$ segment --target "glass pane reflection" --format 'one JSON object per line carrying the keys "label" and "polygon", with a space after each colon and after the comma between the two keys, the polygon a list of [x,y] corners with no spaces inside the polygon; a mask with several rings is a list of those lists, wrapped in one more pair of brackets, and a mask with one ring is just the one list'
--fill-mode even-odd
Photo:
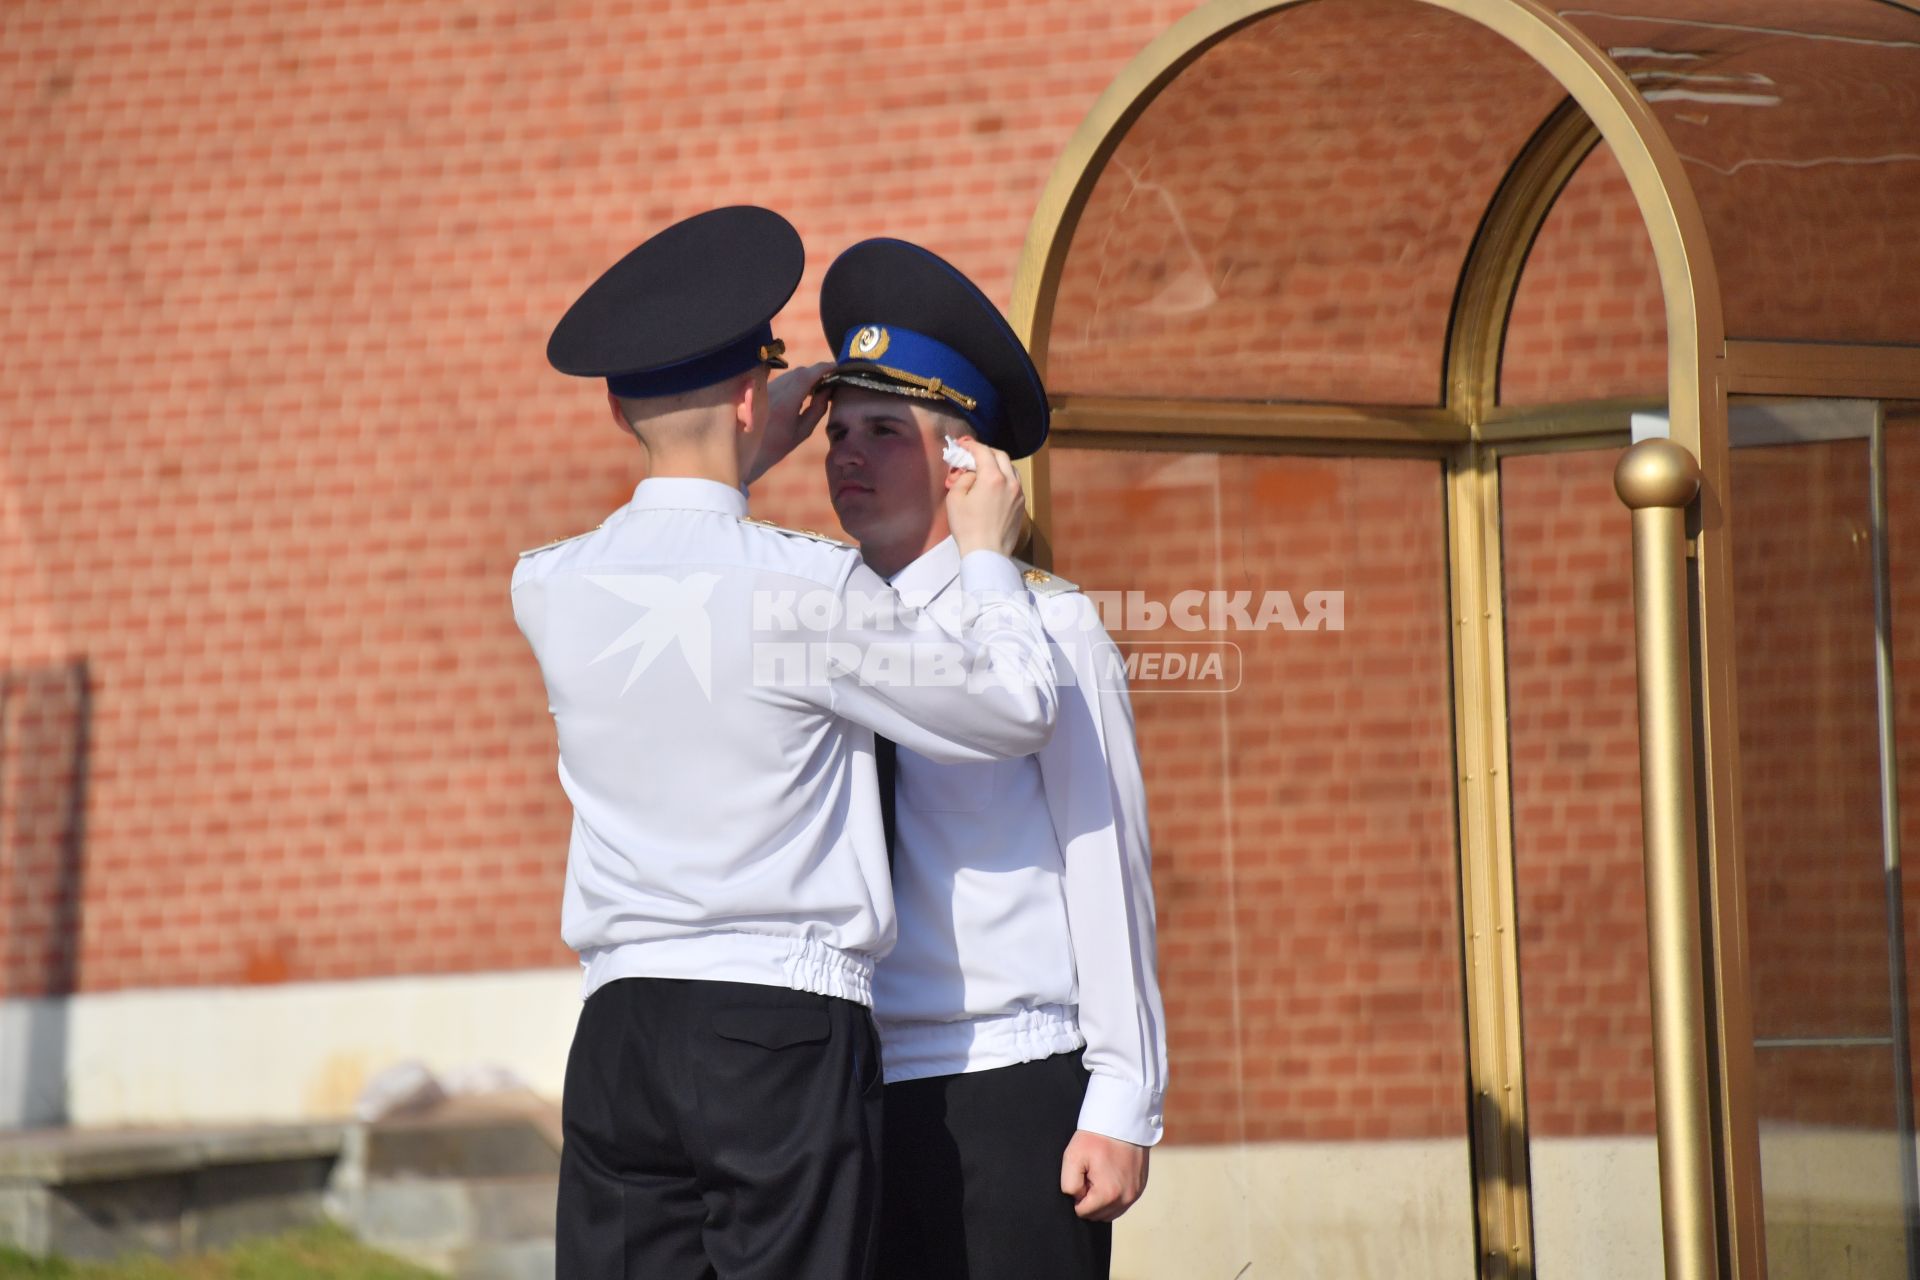
{"label": "glass pane reflection", "polygon": [[[1173,1059],[1166,1145],[1154,1155],[1153,1191],[1117,1225],[1115,1274],[1132,1279],[1291,1274],[1383,1279],[1475,1275],[1452,786],[1447,594],[1441,472],[1434,462],[1059,450],[1051,455],[1057,568],[1091,592],[1140,593],[1114,603],[1129,654],[1231,647],[1239,655],[1221,690],[1136,667],[1131,686],[1150,799],[1162,969]],[[1305,616],[1310,592],[1343,592],[1339,628],[1252,627],[1222,616],[1220,630],[1149,626],[1155,609],[1185,592],[1244,592],[1256,622],[1269,592],[1287,592]]]}
{"label": "glass pane reflection", "polygon": [[1920,871],[1914,867],[1920,856],[1920,695],[1920,601],[1920,401],[1885,402],[1885,484],[1888,497],[1888,561],[1896,751],[1906,983],[1907,1032],[1910,1055],[1920,990]]}
{"label": "glass pane reflection", "polygon": [[1907,1276],[1901,1129],[1893,1036],[1904,1033],[1892,1009],[1887,881],[1881,835],[1870,452],[1866,439],[1841,439],[1735,448],[1731,456],[1733,557],[1743,816],[1759,1126],[1770,1276],[1780,1280],[1848,1275],[1891,1278]]}
{"label": "glass pane reflection", "polygon": [[1711,237],[1731,337],[1902,343],[1920,342],[1920,238],[1914,235],[1914,210],[1920,207],[1920,14],[1870,0],[1581,0],[1557,8],[1632,75],[1682,157]]}
{"label": "glass pane reflection", "polygon": [[1734,449],[1731,459],[1741,770],[1755,1033],[1759,1038],[1886,1034],[1890,1010],[1881,837],[1867,442],[1847,440]]}
{"label": "glass pane reflection", "polygon": [[1048,383],[1055,391],[1126,396],[1438,404],[1451,303],[1466,250],[1497,184],[1528,136],[1565,93],[1518,49],[1471,21],[1412,0],[1346,0],[1295,7],[1248,25],[1203,54],[1151,103],[1125,135],[1091,193],[1068,250],[1047,345]]}
{"label": "glass pane reflection", "polygon": [[1768,1271],[1770,1280],[1908,1280],[1901,1175],[1901,1137],[1892,1101],[1893,1054],[1887,1046],[1760,1047],[1755,1058]]}

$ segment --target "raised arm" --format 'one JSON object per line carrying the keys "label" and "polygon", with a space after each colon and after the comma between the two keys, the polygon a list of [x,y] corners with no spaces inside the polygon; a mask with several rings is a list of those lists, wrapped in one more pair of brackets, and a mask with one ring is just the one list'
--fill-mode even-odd
{"label": "raised arm", "polygon": [[[946,500],[949,525],[961,555],[960,591],[937,611],[909,607],[873,570],[850,558],[830,603],[830,626],[810,632],[806,688],[829,710],[938,762],[956,762],[1029,755],[1047,743],[1057,711],[1058,689],[1050,647],[1035,604],[1010,553],[1024,521],[1024,499],[1016,472],[1006,454],[968,439],[978,469],[953,476]],[[791,624],[804,629],[808,619],[794,618]]]}

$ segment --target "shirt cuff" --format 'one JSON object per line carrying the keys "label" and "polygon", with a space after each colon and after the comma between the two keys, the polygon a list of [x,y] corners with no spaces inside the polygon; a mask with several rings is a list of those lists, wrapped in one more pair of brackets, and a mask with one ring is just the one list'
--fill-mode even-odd
{"label": "shirt cuff", "polygon": [[1163,1136],[1162,1094],[1118,1078],[1094,1073],[1089,1076],[1087,1091],[1079,1115],[1078,1128],[1141,1146],[1154,1146]]}
{"label": "shirt cuff", "polygon": [[1020,571],[1009,557],[994,552],[981,550],[968,553],[963,557],[960,567],[960,578],[963,591],[970,595],[981,598],[1003,598],[1023,596],[1026,589]]}

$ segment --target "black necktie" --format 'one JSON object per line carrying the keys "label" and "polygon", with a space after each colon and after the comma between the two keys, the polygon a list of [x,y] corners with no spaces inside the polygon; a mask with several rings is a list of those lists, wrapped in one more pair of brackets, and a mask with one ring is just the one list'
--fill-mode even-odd
{"label": "black necktie", "polygon": [[897,747],[893,741],[876,734],[875,751],[883,826],[890,868],[893,864],[896,828],[895,784],[897,775]]}

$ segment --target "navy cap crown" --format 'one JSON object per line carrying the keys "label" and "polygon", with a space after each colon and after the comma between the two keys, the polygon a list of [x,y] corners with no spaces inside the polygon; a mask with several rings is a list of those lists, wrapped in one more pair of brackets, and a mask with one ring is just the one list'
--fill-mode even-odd
{"label": "navy cap crown", "polygon": [[796,289],[804,264],[804,248],[797,232],[780,214],[754,206],[734,206],[697,214],[659,232],[614,264],[580,295],[553,331],[548,344],[548,360],[558,371],[576,376],[606,378],[615,394],[638,398],[679,393],[726,380],[762,362],[784,368],[769,322]]}

